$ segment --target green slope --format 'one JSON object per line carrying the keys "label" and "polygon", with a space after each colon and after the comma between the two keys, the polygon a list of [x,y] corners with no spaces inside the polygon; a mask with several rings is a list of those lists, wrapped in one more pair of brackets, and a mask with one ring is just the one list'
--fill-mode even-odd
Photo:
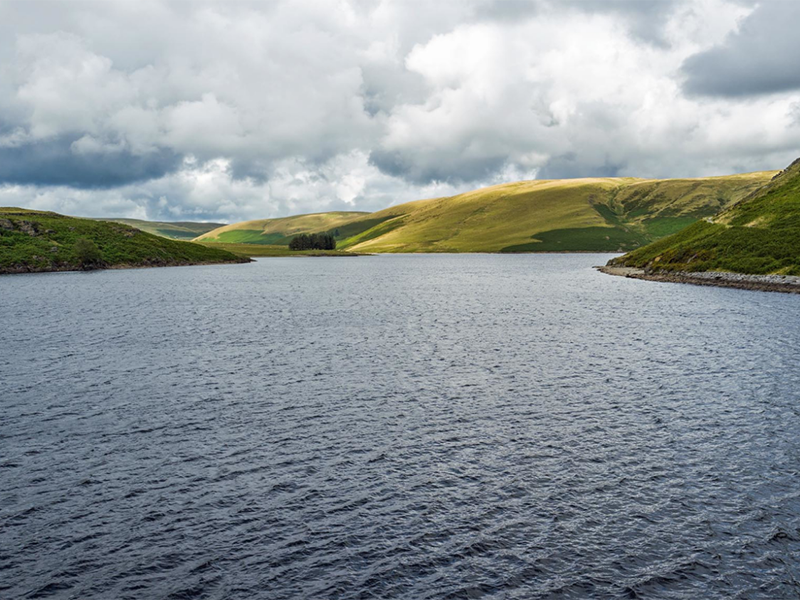
{"label": "green slope", "polygon": [[338,249],[375,253],[396,252],[500,252],[619,251],[630,250],[677,231],[734,203],[769,181],[774,171],[698,179],[652,180],[632,178],[607,178],[523,181],[481,189],[450,197],[410,202],[373,213],[328,213],[248,222],[230,225],[201,236],[198,240],[208,241],[284,245],[297,233],[332,232],[337,237]]}
{"label": "green slope", "polygon": [[292,250],[287,246],[259,244],[225,243],[199,241],[201,242],[195,242],[211,248],[218,248],[243,256],[252,258],[263,257],[271,257],[326,256],[339,256],[352,257],[361,256],[361,254],[352,252],[337,250]]}
{"label": "green slope", "polygon": [[347,225],[370,214],[362,212],[330,212],[310,214],[281,218],[256,220],[237,223],[220,227],[197,237],[196,241],[216,243],[279,245],[288,246],[293,236],[303,233],[330,231],[340,230],[339,236],[349,235]]}
{"label": "green slope", "polygon": [[800,159],[761,188],[714,217],[697,223],[680,232],[611,261],[610,265],[642,268],[654,272],[685,272],[724,271],[752,274],[767,274],[800,275]]}
{"label": "green slope", "polygon": [[194,264],[247,262],[241,257],[220,249],[205,247],[195,243],[172,240],[146,233],[124,224],[69,217],[50,212],[34,211],[16,208],[0,208],[0,273],[15,273],[78,270],[88,268],[136,267],[153,266],[173,266]]}
{"label": "green slope", "polygon": [[210,231],[224,226],[224,224],[218,223],[188,222],[165,222],[123,218],[98,218],[93,220],[95,220],[119,223],[131,226],[148,233],[172,239],[185,240],[191,240]]}

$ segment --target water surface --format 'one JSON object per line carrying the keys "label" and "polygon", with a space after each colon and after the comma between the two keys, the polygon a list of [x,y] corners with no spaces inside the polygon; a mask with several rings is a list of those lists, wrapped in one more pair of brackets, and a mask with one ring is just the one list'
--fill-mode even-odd
{"label": "water surface", "polygon": [[592,271],[610,257],[601,255],[382,256],[351,259],[277,258],[241,265],[0,277],[0,598],[407,598],[791,598],[800,595],[800,304],[798,296],[628,280]]}

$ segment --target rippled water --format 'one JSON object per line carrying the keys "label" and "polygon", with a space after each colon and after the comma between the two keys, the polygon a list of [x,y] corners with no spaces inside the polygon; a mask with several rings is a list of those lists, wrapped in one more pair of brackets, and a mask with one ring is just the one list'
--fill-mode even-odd
{"label": "rippled water", "polygon": [[592,271],[608,256],[386,256],[351,259],[268,259],[245,265],[0,277],[0,598],[113,598],[798,598],[800,586],[800,296],[631,281]]}

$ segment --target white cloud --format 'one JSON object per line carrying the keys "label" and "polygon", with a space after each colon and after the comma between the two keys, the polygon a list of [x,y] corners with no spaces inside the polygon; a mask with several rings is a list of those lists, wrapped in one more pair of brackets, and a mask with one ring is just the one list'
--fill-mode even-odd
{"label": "white cloud", "polygon": [[[382,0],[360,2],[190,3],[150,0],[146,2],[57,3],[44,15],[35,3],[0,3],[0,201],[89,215],[119,214],[181,219],[234,220],[334,209],[376,209],[390,204],[518,178],[594,175],[687,176],[781,167],[795,157],[800,141],[797,113],[800,94],[791,87],[767,96],[688,97],[684,90],[685,65],[717,48],[746,47],[748,19],[762,13],[751,3],[732,0],[676,0],[668,2],[516,2],[410,3]],[[794,33],[776,26],[770,34],[788,39]]]}

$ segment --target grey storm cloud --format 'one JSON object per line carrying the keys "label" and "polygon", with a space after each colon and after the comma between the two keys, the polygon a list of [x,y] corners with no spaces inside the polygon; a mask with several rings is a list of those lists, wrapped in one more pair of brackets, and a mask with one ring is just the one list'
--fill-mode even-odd
{"label": "grey storm cloud", "polygon": [[587,168],[586,164],[580,160],[576,153],[569,153],[564,155],[552,157],[538,174],[541,179],[567,179],[585,177],[616,177],[622,174],[625,165],[608,162],[599,163],[594,162]]}
{"label": "grey storm cloud", "polygon": [[688,0],[657,0],[653,1],[631,0],[488,0],[476,6],[475,14],[476,20],[491,19],[511,22],[533,18],[544,13],[568,9],[578,12],[613,15],[624,19],[632,33],[643,40],[660,43],[664,41],[662,29],[667,17],[681,5],[685,5]]}
{"label": "grey storm cloud", "polygon": [[35,0],[0,2],[0,204],[21,204],[78,214],[183,219],[236,220],[333,209],[373,209],[418,198],[448,195],[483,185],[525,178],[609,175],[678,176],[717,174],[741,167],[774,168],[791,159],[800,144],[798,74],[792,60],[798,48],[791,26],[799,14],[793,3],[753,5],[749,0],[469,0],[445,3],[390,0],[291,0],[268,2],[97,1],[76,3]]}
{"label": "grey storm cloud", "polygon": [[75,144],[80,141],[73,136],[60,136],[45,141],[12,147],[0,147],[0,180],[10,184],[57,185],[91,189],[113,188],[125,184],[156,179],[176,170],[181,163],[181,157],[168,149],[162,149],[140,156],[132,155],[129,151],[80,153],[74,151]]}
{"label": "grey storm cloud", "polygon": [[435,181],[456,184],[488,179],[501,168],[507,160],[506,156],[493,156],[485,154],[471,157],[455,151],[446,162],[441,156],[438,160],[426,160],[422,161],[414,160],[411,153],[398,151],[375,150],[369,155],[370,163],[384,173],[407,180],[413,183],[422,185]]}
{"label": "grey storm cloud", "polygon": [[800,37],[797,32],[800,27],[800,3],[792,1],[769,0],[758,6],[752,14],[743,21],[738,31],[732,34],[720,45],[688,58],[681,69],[686,78],[684,88],[689,94],[729,97],[753,96],[800,89]]}

